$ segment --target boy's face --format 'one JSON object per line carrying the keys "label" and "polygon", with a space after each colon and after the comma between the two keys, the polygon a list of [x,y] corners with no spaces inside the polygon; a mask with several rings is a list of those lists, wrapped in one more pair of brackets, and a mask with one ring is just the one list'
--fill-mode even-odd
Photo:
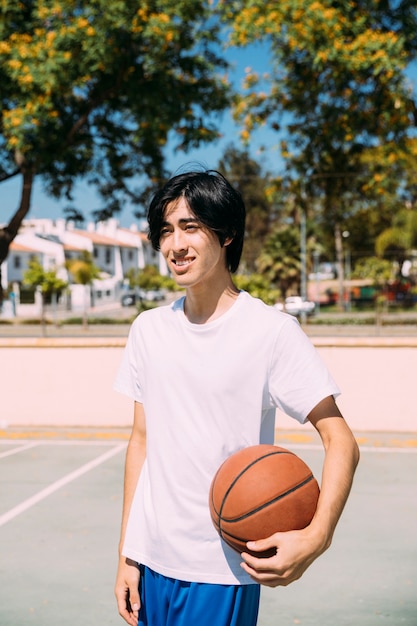
{"label": "boy's face", "polygon": [[177,201],[170,203],[165,210],[164,219],[160,235],[160,249],[165,258],[173,277],[179,286],[187,288],[208,285],[228,273],[226,262],[226,245],[231,242],[227,240],[222,248],[216,235],[199,221],[193,213],[184,198],[180,197]]}

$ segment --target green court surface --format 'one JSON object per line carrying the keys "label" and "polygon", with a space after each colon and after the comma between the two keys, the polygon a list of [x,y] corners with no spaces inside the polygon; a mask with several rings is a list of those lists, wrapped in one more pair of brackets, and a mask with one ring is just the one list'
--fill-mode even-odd
{"label": "green court surface", "polygon": [[[73,431],[3,432],[0,442],[0,626],[7,626],[111,626],[125,623],[117,614],[113,591],[122,498],[124,453],[127,441],[127,432]],[[302,579],[286,588],[262,589],[259,626],[417,626],[417,454],[416,435],[362,436],[357,438],[361,446],[361,459],[352,493],[339,525],[331,548],[311,566]],[[306,461],[319,477],[323,453],[315,441],[283,434],[279,444],[292,449]]]}

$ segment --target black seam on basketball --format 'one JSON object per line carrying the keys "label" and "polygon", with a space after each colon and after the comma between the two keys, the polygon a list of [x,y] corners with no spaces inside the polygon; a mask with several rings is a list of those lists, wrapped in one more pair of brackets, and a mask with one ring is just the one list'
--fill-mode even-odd
{"label": "black seam on basketball", "polygon": [[271,452],[267,453],[262,456],[255,459],[244,468],[233,480],[229,486],[223,497],[222,503],[220,507],[220,510],[218,514],[221,519],[223,508],[226,502],[228,496],[231,491],[238,480],[246,473],[248,469],[255,465],[259,462],[266,458],[279,454],[292,454],[291,452],[284,450],[278,450]]}
{"label": "black seam on basketball", "polygon": [[248,540],[241,537],[239,537],[228,532],[222,529],[220,529],[220,535],[223,540],[227,543],[228,539],[238,541],[244,543],[242,544],[246,544]]}
{"label": "black seam on basketball", "polygon": [[238,517],[232,518],[226,518],[219,515],[219,523],[221,524],[222,522],[233,523],[241,521],[262,510],[272,504],[277,502],[281,499],[284,498],[300,488],[307,484],[312,480],[314,480],[314,476],[311,474],[309,477],[289,490],[277,496],[273,499],[243,515]]}

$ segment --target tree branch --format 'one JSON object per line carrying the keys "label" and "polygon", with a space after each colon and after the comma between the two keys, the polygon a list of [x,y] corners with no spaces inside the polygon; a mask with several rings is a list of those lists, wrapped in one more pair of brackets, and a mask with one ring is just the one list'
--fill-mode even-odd
{"label": "tree branch", "polygon": [[17,169],[8,174],[5,173],[0,176],[0,183],[10,179],[21,173],[21,172],[20,168],[15,168]]}

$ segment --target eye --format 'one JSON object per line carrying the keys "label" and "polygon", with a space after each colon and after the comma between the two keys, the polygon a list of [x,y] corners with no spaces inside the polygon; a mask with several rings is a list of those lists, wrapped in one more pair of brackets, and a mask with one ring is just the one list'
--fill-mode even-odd
{"label": "eye", "polygon": [[198,229],[199,227],[200,226],[196,223],[188,223],[185,228],[186,231],[192,232]]}

